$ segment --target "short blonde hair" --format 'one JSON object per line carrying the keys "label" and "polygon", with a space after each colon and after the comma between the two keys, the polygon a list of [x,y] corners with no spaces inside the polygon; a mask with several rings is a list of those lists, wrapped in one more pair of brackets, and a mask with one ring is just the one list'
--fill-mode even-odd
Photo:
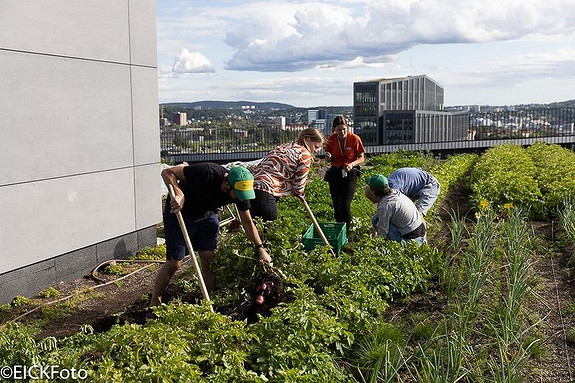
{"label": "short blonde hair", "polygon": [[313,128],[306,128],[299,133],[298,137],[297,142],[301,144],[303,143],[305,139],[309,138],[314,142],[318,142],[323,143],[324,141],[324,137],[322,133],[317,129]]}

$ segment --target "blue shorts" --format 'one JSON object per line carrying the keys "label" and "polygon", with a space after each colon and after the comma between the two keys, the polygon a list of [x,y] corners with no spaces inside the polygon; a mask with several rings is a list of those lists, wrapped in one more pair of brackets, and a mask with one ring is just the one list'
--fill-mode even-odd
{"label": "blue shorts", "polygon": [[[219,232],[219,217],[217,213],[213,213],[207,217],[195,221],[184,218],[188,234],[191,240],[194,251],[208,251],[215,250],[217,244],[217,240]],[[177,215],[165,211],[163,215],[165,240],[166,246],[166,260],[181,260],[189,253],[177,219]]]}

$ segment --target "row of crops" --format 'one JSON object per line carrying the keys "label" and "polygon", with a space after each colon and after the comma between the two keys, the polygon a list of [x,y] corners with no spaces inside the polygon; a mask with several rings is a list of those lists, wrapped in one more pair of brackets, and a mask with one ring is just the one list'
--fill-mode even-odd
{"label": "row of crops", "polygon": [[[229,233],[221,238],[214,265],[219,287],[212,297],[215,313],[205,304],[189,304],[176,301],[156,309],[157,319],[143,325],[127,324],[96,334],[88,325],[75,335],[60,339],[35,339],[36,327],[8,323],[0,332],[0,364],[5,365],[55,365],[86,370],[91,382],[390,382],[521,381],[542,346],[537,330],[538,320],[522,309],[532,293],[531,256],[538,246],[525,224],[527,217],[545,219],[560,216],[566,226],[570,218],[564,203],[575,189],[575,154],[556,145],[537,144],[527,149],[514,146],[495,147],[481,156],[464,154],[441,161],[420,153],[403,152],[373,157],[363,171],[363,177],[376,173],[388,174],[400,166],[418,166],[432,171],[442,183],[442,193],[429,218],[431,246],[404,245],[369,236],[374,207],[363,195],[360,185],[352,203],[353,225],[350,241],[336,258],[323,246],[306,253],[299,239],[311,222],[297,199],[283,198],[278,205],[280,219],[259,226],[276,267],[285,275],[286,300],[255,323],[237,319],[237,309],[251,299],[248,289],[259,273],[249,241],[241,234]],[[414,314],[398,323],[385,316],[393,302],[408,302],[413,295],[431,290],[442,296],[440,311],[427,315]],[[327,182],[313,176],[306,189],[307,200],[319,221],[329,222],[333,216]],[[473,214],[464,215],[450,200],[454,188],[469,189]],[[181,281],[190,291],[198,288],[191,273]]]}

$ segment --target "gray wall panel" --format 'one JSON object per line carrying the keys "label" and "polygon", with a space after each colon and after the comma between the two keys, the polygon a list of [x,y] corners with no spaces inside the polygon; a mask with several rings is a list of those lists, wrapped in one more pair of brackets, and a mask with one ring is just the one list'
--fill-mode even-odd
{"label": "gray wall panel", "polygon": [[133,164],[130,76],[130,66],[95,62],[4,51],[0,51],[0,68],[11,75],[0,75],[0,112],[7,127],[3,137],[8,138],[0,141],[0,162],[16,161],[19,167],[9,167],[3,170],[0,180],[0,185],[116,168]]}
{"label": "gray wall panel", "polygon": [[130,26],[130,34],[131,64],[138,65],[156,67],[157,56],[156,41],[156,1],[129,0]]}
{"label": "gray wall panel", "polygon": [[129,39],[128,0],[1,0],[0,5],[0,48],[45,54],[67,56],[115,62],[129,63],[130,54]]}
{"label": "gray wall panel", "polygon": [[0,173],[0,244],[0,301],[9,296],[39,291],[62,278],[81,276],[101,259],[135,253],[139,247],[153,245],[154,225],[160,221],[158,108],[157,99],[155,0],[1,0],[0,5],[0,108],[1,121],[0,160],[5,165]]}
{"label": "gray wall panel", "polygon": [[160,144],[160,134],[158,112],[158,99],[157,70],[154,68],[132,67],[132,90],[133,94],[138,96],[133,98],[134,150],[134,165],[142,165],[159,162]]}
{"label": "gray wall panel", "polygon": [[139,229],[153,225],[161,221],[161,193],[160,174],[161,170],[159,164],[152,164],[135,168],[135,190],[136,228]]}
{"label": "gray wall panel", "polygon": [[14,185],[1,188],[0,209],[2,216],[0,223],[0,236],[3,244],[2,251],[7,254],[16,254],[19,256],[1,256],[0,273],[50,258],[131,232],[136,230],[135,223],[134,179],[132,167],[118,170]]}

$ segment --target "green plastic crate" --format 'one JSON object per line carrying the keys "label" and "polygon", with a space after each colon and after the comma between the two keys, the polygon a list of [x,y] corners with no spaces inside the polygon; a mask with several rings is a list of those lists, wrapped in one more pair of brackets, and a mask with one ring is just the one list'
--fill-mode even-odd
{"label": "green plastic crate", "polygon": [[[346,223],[330,223],[332,222],[325,223],[319,222],[319,225],[331,246],[333,247],[335,252],[339,254],[344,243],[347,243],[346,227]],[[303,244],[306,251],[311,251],[318,245],[324,245],[320,235],[315,229],[314,225],[312,223],[306,231],[302,239]]]}

